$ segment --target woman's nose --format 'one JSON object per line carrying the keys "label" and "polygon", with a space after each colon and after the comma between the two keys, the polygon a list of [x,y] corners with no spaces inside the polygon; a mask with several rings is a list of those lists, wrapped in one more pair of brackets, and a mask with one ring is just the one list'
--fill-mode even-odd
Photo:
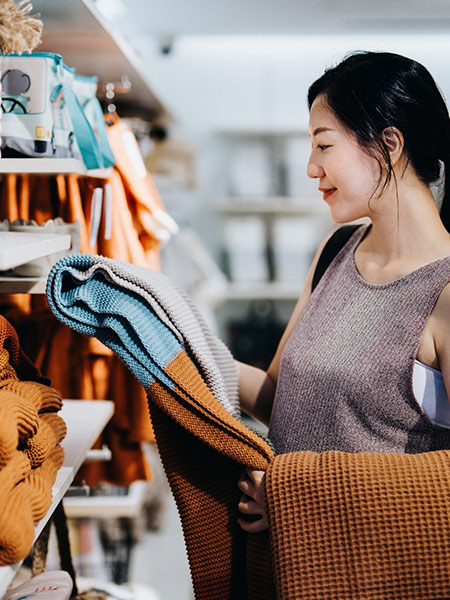
{"label": "woman's nose", "polygon": [[310,158],[310,159],[307,166],[307,176],[311,178],[323,178],[324,176],[324,169]]}

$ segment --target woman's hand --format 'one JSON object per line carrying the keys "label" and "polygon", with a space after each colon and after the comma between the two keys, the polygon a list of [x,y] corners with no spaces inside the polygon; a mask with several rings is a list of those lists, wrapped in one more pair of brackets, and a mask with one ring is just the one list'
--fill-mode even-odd
{"label": "woman's hand", "polygon": [[243,493],[238,506],[239,512],[250,517],[258,516],[257,520],[249,520],[244,517],[239,518],[238,522],[243,530],[249,533],[258,533],[268,529],[268,524],[267,511],[265,497],[265,483],[264,485],[265,472],[263,471],[246,468],[238,483],[238,487]]}

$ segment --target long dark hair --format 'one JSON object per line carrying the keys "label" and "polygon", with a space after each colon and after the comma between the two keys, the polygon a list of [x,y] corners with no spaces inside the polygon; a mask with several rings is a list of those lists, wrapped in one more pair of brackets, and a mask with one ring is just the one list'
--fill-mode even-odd
{"label": "long dark hair", "polygon": [[388,185],[394,173],[388,149],[380,135],[386,127],[395,127],[403,133],[405,152],[420,181],[428,185],[437,182],[440,172],[439,159],[445,164],[445,192],[440,214],[444,225],[450,233],[450,118],[444,98],[432,76],[424,66],[414,60],[397,54],[384,52],[357,51],[348,55],[336,66],[325,70],[324,74],[310,86],[307,97],[309,110],[317,96],[322,95],[327,104],[345,128],[354,134],[362,148],[377,160],[380,166],[379,186],[382,178],[383,168],[377,154],[382,156],[385,163],[386,175],[382,190]]}

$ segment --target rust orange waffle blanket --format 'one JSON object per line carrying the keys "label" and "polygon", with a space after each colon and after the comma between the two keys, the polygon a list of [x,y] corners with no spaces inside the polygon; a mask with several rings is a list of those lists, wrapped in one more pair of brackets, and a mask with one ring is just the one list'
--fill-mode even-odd
{"label": "rust orange waffle blanket", "polygon": [[396,454],[327,452],[322,454],[300,452],[276,456],[266,474],[266,489],[270,520],[275,574],[279,600],[447,600],[450,596],[450,451],[437,451],[419,454]]}

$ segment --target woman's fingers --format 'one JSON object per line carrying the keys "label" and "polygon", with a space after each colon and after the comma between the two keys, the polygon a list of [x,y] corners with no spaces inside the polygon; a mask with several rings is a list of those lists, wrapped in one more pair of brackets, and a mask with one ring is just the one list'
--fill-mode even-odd
{"label": "woman's fingers", "polygon": [[[249,533],[258,533],[268,529],[268,523],[265,502],[264,480],[265,472],[247,468],[238,481],[238,487],[243,494],[238,505],[239,512],[244,516],[238,519],[238,523],[243,530]],[[259,517],[255,519],[250,519],[247,517]]]}
{"label": "woman's fingers", "polygon": [[264,514],[264,509],[253,500],[244,495],[239,502],[238,507],[239,512],[244,514],[251,515],[260,514],[258,515]]}
{"label": "woman's fingers", "polygon": [[238,523],[242,529],[248,533],[259,533],[268,529],[267,521],[265,517],[261,517],[260,519],[250,522],[249,522],[242,518],[238,518]]}
{"label": "woman's fingers", "polygon": [[248,496],[253,497],[255,493],[254,485],[252,483],[249,479],[244,473],[241,477],[238,482],[238,487],[242,492]]}

